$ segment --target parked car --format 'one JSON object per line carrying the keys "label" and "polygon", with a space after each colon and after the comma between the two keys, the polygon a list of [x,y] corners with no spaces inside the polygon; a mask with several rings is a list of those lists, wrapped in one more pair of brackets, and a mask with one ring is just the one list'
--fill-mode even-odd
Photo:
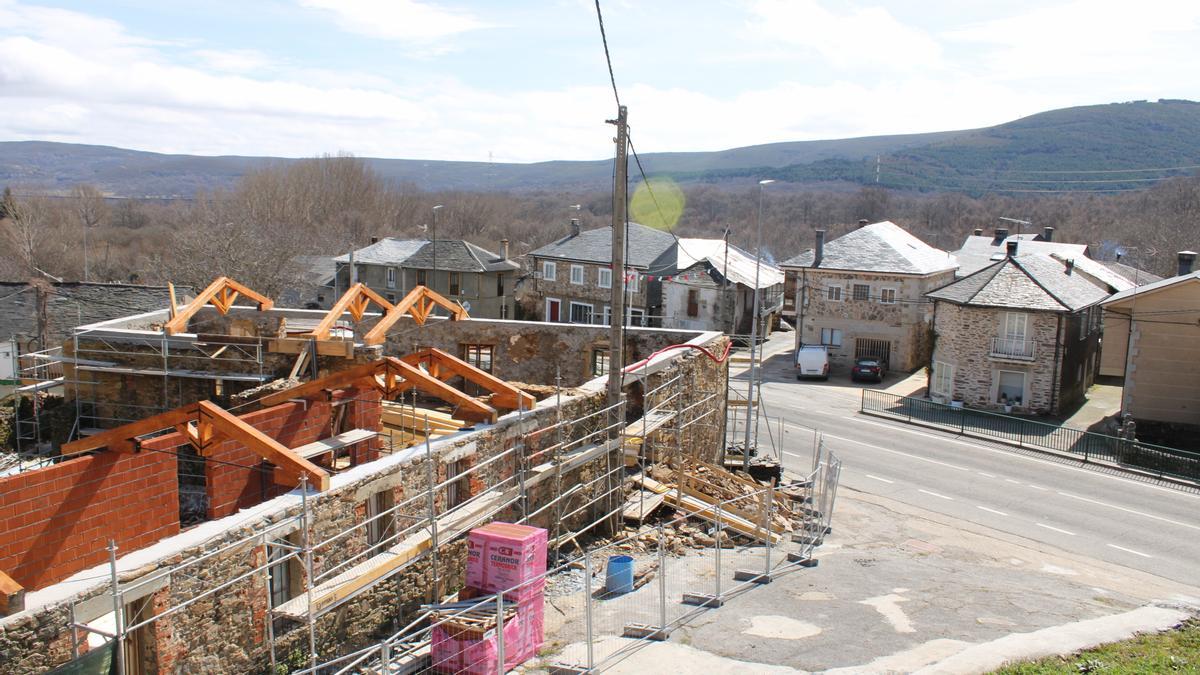
{"label": "parked car", "polygon": [[829,365],[827,347],[823,345],[802,345],[795,354],[795,364],[797,371],[797,381],[805,378],[816,378],[827,380],[829,375]]}
{"label": "parked car", "polygon": [[869,380],[881,383],[886,375],[888,365],[886,360],[874,358],[858,358],[851,370],[851,381]]}

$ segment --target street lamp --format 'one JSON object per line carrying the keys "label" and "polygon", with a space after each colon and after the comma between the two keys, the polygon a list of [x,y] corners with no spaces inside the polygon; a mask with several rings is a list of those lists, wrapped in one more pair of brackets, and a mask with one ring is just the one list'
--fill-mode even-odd
{"label": "street lamp", "polygon": [[765,187],[775,181],[771,179],[759,180],[759,195],[756,228],[755,275],[753,293],[753,311],[751,319],[750,354],[750,366],[748,382],[747,403],[747,422],[744,435],[744,448],[743,469],[749,472],[750,444],[750,410],[755,409],[755,417],[757,421],[757,406],[762,403],[754,398],[756,366],[757,341],[760,305],[760,295],[759,286],[761,262],[762,215]]}
{"label": "street lamp", "polygon": [[429,288],[436,290],[436,276],[438,268],[437,263],[437,232],[438,214],[439,210],[443,209],[445,205],[439,204],[432,207],[433,216],[432,225],[432,270]]}

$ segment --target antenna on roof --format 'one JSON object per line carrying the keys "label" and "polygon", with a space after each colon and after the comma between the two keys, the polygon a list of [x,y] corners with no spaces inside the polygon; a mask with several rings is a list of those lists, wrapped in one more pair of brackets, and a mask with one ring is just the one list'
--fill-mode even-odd
{"label": "antenna on roof", "polygon": [[1033,223],[1031,221],[1023,220],[1007,217],[999,217],[998,219],[1002,221],[1013,223],[1018,225],[1018,236],[1021,234],[1024,226],[1028,226],[1032,228]]}

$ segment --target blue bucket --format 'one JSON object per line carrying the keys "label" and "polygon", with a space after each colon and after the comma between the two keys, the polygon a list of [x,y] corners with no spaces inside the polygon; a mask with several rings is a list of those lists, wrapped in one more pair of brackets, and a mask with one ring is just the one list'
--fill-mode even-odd
{"label": "blue bucket", "polygon": [[634,561],[632,557],[625,555],[609,556],[606,572],[606,592],[613,594],[621,594],[631,592],[634,584]]}

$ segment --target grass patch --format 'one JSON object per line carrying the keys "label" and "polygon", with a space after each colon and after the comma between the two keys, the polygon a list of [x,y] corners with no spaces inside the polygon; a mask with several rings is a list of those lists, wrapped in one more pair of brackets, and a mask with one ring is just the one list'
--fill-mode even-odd
{"label": "grass patch", "polygon": [[1010,664],[996,671],[996,675],[1114,674],[1129,675],[1149,675],[1163,673],[1200,673],[1200,620],[1188,620],[1175,629],[1161,633],[1140,635],[1124,641],[1103,645],[1070,655],[1044,658],[1039,660]]}

